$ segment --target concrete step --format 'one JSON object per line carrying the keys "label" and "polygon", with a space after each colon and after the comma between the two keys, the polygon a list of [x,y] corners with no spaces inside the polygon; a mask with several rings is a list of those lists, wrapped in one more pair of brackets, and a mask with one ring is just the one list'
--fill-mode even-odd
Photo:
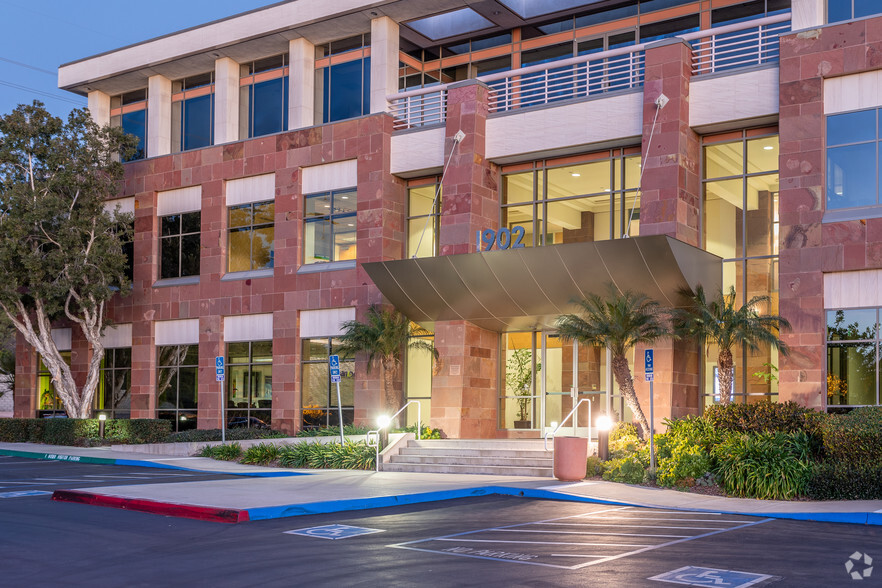
{"label": "concrete step", "polygon": [[476,474],[533,477],[553,477],[552,468],[534,467],[511,467],[431,464],[385,463],[382,467],[382,471],[387,472],[437,473],[464,474]]}
{"label": "concrete step", "polygon": [[[489,440],[479,439],[475,440],[461,439],[442,439],[440,440],[409,440],[407,446],[411,447],[442,448],[473,449],[479,449],[544,451],[544,441],[540,439],[510,440]],[[549,449],[553,446],[549,441]]]}
{"label": "concrete step", "polygon": [[450,456],[471,457],[485,457],[503,459],[514,459],[518,458],[539,459],[552,459],[554,453],[537,450],[515,450],[459,448],[451,447],[446,448],[424,447],[405,447],[400,450],[400,455]]}
{"label": "concrete step", "polygon": [[489,457],[471,457],[436,455],[399,455],[390,457],[390,462],[397,464],[432,464],[455,465],[465,465],[477,467],[542,467],[551,468],[553,464],[553,459],[518,458],[500,459]]}

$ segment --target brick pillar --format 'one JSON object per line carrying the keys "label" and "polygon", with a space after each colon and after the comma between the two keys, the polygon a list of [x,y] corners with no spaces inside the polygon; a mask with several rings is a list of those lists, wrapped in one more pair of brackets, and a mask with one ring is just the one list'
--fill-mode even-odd
{"label": "brick pillar", "polygon": [[16,331],[16,345],[15,352],[16,362],[13,417],[18,418],[32,418],[36,416],[39,392],[38,387],[38,356],[34,348],[29,345],[21,334]]}
{"label": "brick pillar", "polygon": [[[449,86],[446,126],[445,157],[449,156],[451,148],[455,149],[442,185],[442,203],[440,237],[440,253],[444,255],[474,252],[476,230],[497,229],[499,224],[499,202],[495,166],[486,160],[486,125],[489,88],[476,80],[469,80]],[[459,145],[454,147],[453,137],[461,129],[466,135]]]}
{"label": "brick pillar", "polygon": [[131,419],[148,418],[156,418],[156,347],[154,341],[154,323],[152,319],[153,311],[148,311],[148,316],[139,317],[132,324],[132,360],[131,383]]}
{"label": "brick pillar", "polygon": [[435,343],[443,362],[441,372],[433,378],[430,426],[441,428],[449,438],[494,438],[497,433],[497,406],[499,339],[498,333],[482,329],[466,321],[436,322]]}
{"label": "brick pillar", "polygon": [[[640,206],[640,235],[665,234],[694,246],[699,246],[701,239],[700,215],[701,191],[699,172],[700,140],[689,124],[689,85],[691,77],[691,46],[678,39],[668,39],[650,45],[646,52],[643,122],[643,176]],[[666,418],[697,414],[699,410],[699,356],[694,343],[663,341],[653,344],[655,372],[654,386],[655,420],[657,426]],[[643,346],[636,346],[634,367],[635,387],[643,409],[649,419],[649,384],[644,381]],[[655,103],[662,93],[670,100],[659,112]]]}
{"label": "brick pillar", "polygon": [[215,374],[215,360],[217,356],[226,356],[225,344],[223,338],[223,320],[221,316],[214,315],[199,317],[199,339],[197,415],[197,425],[199,429],[215,429],[221,427],[221,399],[226,399],[226,382],[217,382]]}

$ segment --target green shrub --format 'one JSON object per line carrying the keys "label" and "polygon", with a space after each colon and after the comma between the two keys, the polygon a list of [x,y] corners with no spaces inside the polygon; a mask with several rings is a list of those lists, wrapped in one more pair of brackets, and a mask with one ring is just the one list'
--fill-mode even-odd
{"label": "green shrub", "polygon": [[264,465],[268,464],[278,459],[279,455],[279,447],[270,443],[262,443],[252,446],[245,450],[241,463],[245,464]]}
{"label": "green shrub", "polygon": [[623,435],[609,442],[609,447],[610,459],[613,460],[625,458],[636,454],[643,445],[643,442],[637,436]]}
{"label": "green shrub", "polygon": [[[425,425],[421,425],[420,434],[421,432],[421,439],[441,439],[443,434],[442,430],[437,428],[433,429]],[[412,425],[404,428],[395,429],[391,432],[398,433],[416,433],[416,425]]]}
{"label": "green shrub", "polygon": [[866,463],[871,464],[882,464],[882,407],[861,407],[846,414],[830,415],[821,428],[821,434],[825,453],[828,460],[852,464]]}
{"label": "green shrub", "polygon": [[295,468],[309,468],[320,469],[324,468],[339,469],[373,469],[375,465],[376,454],[374,448],[368,446],[363,442],[352,442],[348,441],[343,445],[336,443],[314,443],[302,442],[295,444],[281,446],[278,455],[279,464],[284,467]]}
{"label": "green shrub", "polygon": [[[165,442],[196,442],[221,441],[221,429],[194,429],[168,434],[165,439]],[[280,431],[265,429],[241,428],[226,429],[226,440],[245,440],[264,439],[285,438],[290,436],[288,434]]]}
{"label": "green shrub", "polygon": [[[335,436],[340,437],[339,426],[326,427],[309,429],[302,429],[296,433],[295,437],[312,437]],[[365,435],[371,427],[349,424],[344,426],[344,435]]]}
{"label": "green shrub", "polygon": [[28,423],[29,419],[8,418],[10,419],[0,419],[0,442],[9,442],[13,443],[22,442],[28,442],[30,438]]}
{"label": "green shrub", "polygon": [[636,456],[632,456],[619,459],[612,460],[606,464],[606,469],[603,474],[603,479],[608,481],[632,484],[637,484],[643,482],[645,475],[645,469]]}
{"label": "green shrub", "polygon": [[231,442],[233,443],[213,446],[207,446],[201,451],[200,455],[226,461],[236,461],[242,456],[243,450],[238,442]]}
{"label": "green shrub", "polygon": [[672,457],[674,448],[683,444],[700,446],[708,453],[723,440],[723,434],[708,421],[699,417],[690,416],[682,419],[666,419],[664,423],[667,429],[665,433],[655,436],[655,447],[658,460]]}
{"label": "green shrub", "polygon": [[[57,445],[80,446],[99,439],[99,419],[77,419],[61,418],[59,419],[0,419],[0,441],[9,442],[33,442]],[[158,419],[117,419],[105,421],[105,441],[109,443],[151,443],[164,441],[170,430],[170,422]]]}
{"label": "green shrub", "polygon": [[860,464],[845,462],[826,462],[814,464],[806,489],[806,493],[809,498],[816,500],[882,500],[882,464],[877,463],[872,465],[868,463]]}
{"label": "green shrub", "polygon": [[657,483],[662,486],[673,486],[681,484],[692,485],[696,479],[700,478],[709,472],[712,466],[711,455],[701,446],[690,443],[683,438],[678,444],[671,449],[670,456],[658,459]]}
{"label": "green shrub", "polygon": [[587,458],[586,469],[586,477],[592,477],[603,474],[605,468],[605,464],[597,455],[592,455]]}
{"label": "green shrub", "polygon": [[820,435],[821,424],[829,418],[825,413],[821,413],[792,401],[781,403],[773,403],[769,400],[756,403],[744,404],[714,405],[706,409],[703,418],[717,430],[740,433],[767,433],[805,431],[812,435]]}
{"label": "green shrub", "polygon": [[807,445],[808,434],[801,432],[791,434],[783,433],[733,434],[714,450],[717,463],[715,474],[720,484],[727,493],[736,496],[764,499],[790,499],[805,494],[812,467],[806,457],[810,451]]}
{"label": "green shrub", "polygon": [[639,437],[637,427],[633,423],[621,421],[614,424],[610,430],[609,437],[610,444],[623,437]]}
{"label": "green shrub", "polygon": [[[171,430],[171,422],[161,419],[116,419],[105,421],[105,439],[113,442],[133,444],[156,443],[164,443]],[[90,433],[94,431],[94,437],[98,435],[98,423],[93,419],[95,423],[94,427],[90,427]]]}

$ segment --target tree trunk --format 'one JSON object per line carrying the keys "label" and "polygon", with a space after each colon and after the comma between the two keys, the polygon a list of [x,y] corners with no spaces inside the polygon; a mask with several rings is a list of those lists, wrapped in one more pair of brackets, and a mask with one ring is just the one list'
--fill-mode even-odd
{"label": "tree trunk", "polygon": [[730,394],[732,390],[734,378],[734,374],[733,355],[729,349],[721,349],[718,358],[718,375],[720,394],[720,404],[727,405],[730,403]]}
{"label": "tree trunk", "polygon": [[646,417],[639,404],[634,387],[629,365],[624,355],[614,354],[612,360],[612,367],[615,378],[623,397],[627,403],[639,425],[642,430],[641,436],[644,440],[649,438],[650,427]]}

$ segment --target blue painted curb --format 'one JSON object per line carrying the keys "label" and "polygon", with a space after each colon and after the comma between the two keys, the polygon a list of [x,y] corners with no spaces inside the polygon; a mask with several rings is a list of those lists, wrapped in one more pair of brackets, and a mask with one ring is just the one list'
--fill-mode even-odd
{"label": "blue painted curb", "polygon": [[74,463],[83,463],[103,465],[115,465],[184,471],[215,475],[229,475],[245,477],[267,478],[288,477],[306,475],[311,475],[306,472],[281,472],[277,471],[255,472],[233,472],[204,470],[154,462],[147,460],[136,460],[69,455],[44,452],[29,452],[16,450],[0,449],[0,455],[4,455],[42,460],[63,461]]}

